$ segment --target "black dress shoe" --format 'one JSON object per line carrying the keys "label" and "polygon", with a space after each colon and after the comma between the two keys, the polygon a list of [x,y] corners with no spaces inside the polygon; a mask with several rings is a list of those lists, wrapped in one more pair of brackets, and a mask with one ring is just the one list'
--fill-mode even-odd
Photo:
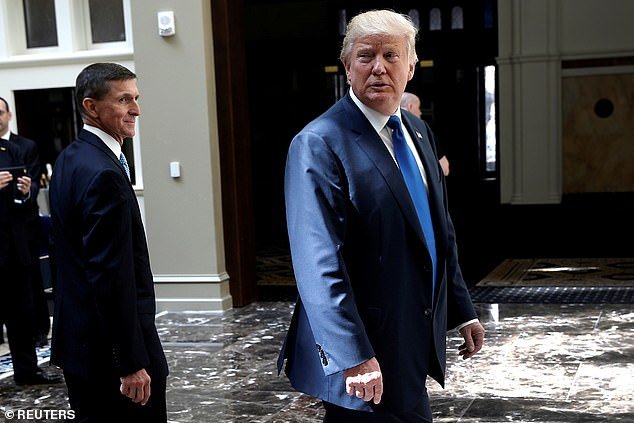
{"label": "black dress shoe", "polygon": [[17,386],[32,385],[53,384],[62,383],[64,378],[60,375],[56,375],[54,374],[50,375],[43,372],[38,372],[25,378],[15,378],[15,382]]}

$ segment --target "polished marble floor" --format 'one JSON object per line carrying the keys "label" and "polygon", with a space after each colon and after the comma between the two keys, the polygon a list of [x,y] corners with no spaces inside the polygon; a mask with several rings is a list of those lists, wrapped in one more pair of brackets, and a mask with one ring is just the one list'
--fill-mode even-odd
{"label": "polished marble floor", "polygon": [[[633,305],[481,304],[477,306],[487,331],[486,347],[478,357],[469,361],[460,361],[456,354],[448,353],[447,388],[443,390],[431,380],[429,390],[436,422],[634,422],[634,309]],[[201,313],[162,313],[157,316],[157,325],[171,369],[168,392],[169,420],[175,422],[321,422],[323,412],[318,401],[293,391],[283,377],[277,377],[275,359],[292,311],[292,304],[287,302],[262,302],[221,314]],[[64,386],[17,388],[9,377],[0,380],[0,422],[6,422],[4,411],[20,409],[63,409],[68,406]],[[461,341],[451,332],[448,347],[455,350]],[[36,420],[50,423],[56,420]]]}

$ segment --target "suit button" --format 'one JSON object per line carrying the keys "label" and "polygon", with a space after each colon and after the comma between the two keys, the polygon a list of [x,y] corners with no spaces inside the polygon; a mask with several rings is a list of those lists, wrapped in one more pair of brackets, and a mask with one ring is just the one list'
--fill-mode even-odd
{"label": "suit button", "polygon": [[321,361],[323,365],[324,366],[328,366],[328,361],[323,350],[320,350],[320,355]]}
{"label": "suit button", "polygon": [[424,314],[426,317],[430,317],[432,313],[432,311],[429,307],[428,309],[425,309]]}

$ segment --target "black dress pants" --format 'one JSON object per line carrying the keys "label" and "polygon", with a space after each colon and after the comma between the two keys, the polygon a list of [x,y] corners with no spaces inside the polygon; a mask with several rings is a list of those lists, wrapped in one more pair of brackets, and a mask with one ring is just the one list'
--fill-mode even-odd
{"label": "black dress pants", "polygon": [[348,409],[324,401],[323,404],[326,412],[323,421],[325,423],[432,423],[432,414],[429,399],[426,393],[411,411],[398,413],[388,412],[367,412]]}
{"label": "black dress pants", "polygon": [[127,397],[120,393],[120,378],[112,374],[103,374],[90,378],[86,378],[64,371],[64,376],[68,390],[70,406],[75,413],[75,418],[68,423],[110,423],[114,422],[121,423],[167,423],[166,398],[165,394],[166,388],[166,376],[155,375],[150,369],[146,369],[151,378],[151,394],[148,403],[144,406],[135,403]]}
{"label": "black dress pants", "polygon": [[32,290],[33,300],[33,313],[34,335],[36,338],[41,337],[46,337],[50,330],[50,313],[47,300],[45,295],[40,265],[40,248],[38,239],[33,239],[29,241],[29,247],[31,255],[32,263],[29,268],[29,272]]}
{"label": "black dress pants", "polygon": [[18,260],[10,257],[9,261],[10,265],[0,266],[0,272],[2,295],[2,302],[0,308],[0,315],[7,329],[7,334],[12,360],[15,382],[28,381],[35,373],[39,372],[33,337],[34,331],[33,296],[28,267],[17,264]]}

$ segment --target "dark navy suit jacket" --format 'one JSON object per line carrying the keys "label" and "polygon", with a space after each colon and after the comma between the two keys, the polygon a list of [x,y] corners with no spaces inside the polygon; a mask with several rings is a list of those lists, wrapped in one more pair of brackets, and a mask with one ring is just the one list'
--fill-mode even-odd
{"label": "dark navy suit jacket", "polygon": [[[285,180],[288,231],[299,296],[287,337],[278,362],[280,368],[286,358],[286,372],[293,386],[298,390],[347,408],[369,411],[380,407],[395,411],[409,411],[420,401],[428,374],[444,385],[446,330],[477,317],[458,265],[454,230],[448,211],[444,178],[436,156],[431,131],[423,121],[403,111],[404,123],[415,143],[427,176],[430,205],[435,232],[438,266],[436,296],[432,299],[432,269],[421,227],[402,175],[381,139],[348,94],[324,114],[305,127],[293,140],[288,153]],[[343,371],[374,357],[378,359],[383,374],[384,394],[378,407],[345,393]]]}
{"label": "dark navy suit jacket", "polygon": [[111,372],[123,377],[144,367],[153,378],[167,375],[167,365],[154,323],[156,307],[153,280],[144,230],[138,205],[133,188],[118,160],[109,148],[97,136],[83,129],[78,138],[62,152],[56,161],[50,186],[52,232],[57,264],[57,280],[52,345],[52,362],[70,373],[85,377]]}
{"label": "dark navy suit jacket", "polygon": [[27,168],[28,174],[31,179],[31,195],[32,201],[29,201],[27,205],[28,212],[27,221],[29,236],[29,240],[34,241],[39,243],[39,229],[40,225],[39,210],[37,200],[41,173],[41,169],[37,145],[34,141],[11,132],[9,142],[17,146]]}
{"label": "dark navy suit jacket", "polygon": [[23,147],[14,143],[15,135],[11,133],[9,141],[0,138],[0,170],[6,170],[12,168],[25,168],[32,181],[30,194],[26,200],[15,202],[16,195],[18,200],[22,200],[22,194],[18,194],[15,187],[18,180],[14,179],[7,187],[0,191],[0,266],[11,265],[27,266],[33,261],[29,251],[28,244],[30,237],[29,219],[37,197],[39,191],[37,178],[40,177],[34,171],[37,160],[37,150],[34,142],[27,139]]}

